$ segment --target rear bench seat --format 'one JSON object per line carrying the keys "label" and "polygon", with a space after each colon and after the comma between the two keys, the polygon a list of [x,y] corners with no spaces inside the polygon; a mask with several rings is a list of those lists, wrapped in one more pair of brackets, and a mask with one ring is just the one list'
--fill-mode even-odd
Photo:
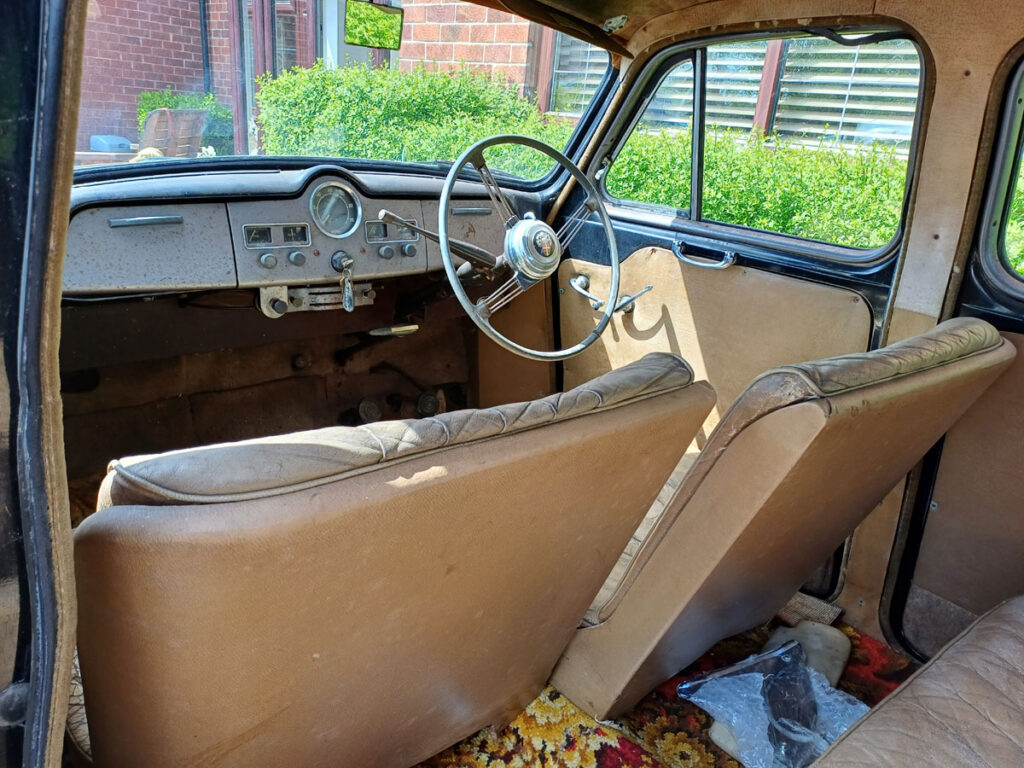
{"label": "rear bench seat", "polygon": [[1024,765],[1024,597],[1016,597],[998,606],[978,620],[887,699],[852,727],[814,764],[814,768],[859,768],[868,766],[995,767]]}

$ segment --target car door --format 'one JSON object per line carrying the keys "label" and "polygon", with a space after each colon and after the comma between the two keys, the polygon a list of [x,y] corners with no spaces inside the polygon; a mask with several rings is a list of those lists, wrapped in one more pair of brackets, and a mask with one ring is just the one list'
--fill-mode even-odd
{"label": "car door", "polygon": [[[681,354],[718,392],[718,403],[692,450],[698,450],[721,416],[753,378],[770,367],[870,349],[880,340],[902,240],[907,194],[912,182],[922,76],[921,57],[913,40],[896,30],[866,34],[796,31],[713,39],[667,49],[645,63],[597,155],[604,198],[616,227],[621,266],[621,304],[610,328],[587,352],[564,363],[564,386],[572,386],[656,350]],[[611,269],[598,226],[583,228],[559,272],[559,314],[562,343],[571,343],[591,330],[599,315],[592,298],[606,295]],[[811,590],[826,596],[836,587],[835,570],[829,569]]]}
{"label": "car door", "polygon": [[[890,587],[888,619],[892,633],[908,650],[923,658],[933,655],[980,615],[1009,598],[1024,593],[1024,521],[1020,500],[1024,485],[1021,454],[1024,414],[1020,394],[1024,389],[1024,357],[1020,353],[1011,367],[972,407],[928,457],[923,468],[919,491],[908,521],[906,539]],[[993,324],[1019,351],[1024,353],[1024,189],[1019,181],[1024,140],[1024,64],[1018,62],[1004,99],[975,245],[969,258],[955,314],[982,318]]]}

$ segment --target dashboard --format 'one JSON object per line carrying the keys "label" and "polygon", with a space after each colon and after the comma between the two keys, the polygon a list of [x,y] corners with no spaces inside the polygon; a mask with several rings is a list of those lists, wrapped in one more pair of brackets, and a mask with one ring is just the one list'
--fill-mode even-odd
{"label": "dashboard", "polygon": [[[65,297],[99,297],[243,288],[259,289],[261,311],[273,318],[294,310],[336,308],[373,302],[373,282],[442,269],[439,246],[404,225],[382,222],[379,213],[385,209],[422,228],[436,232],[441,179],[400,174],[367,173],[353,174],[329,165],[301,170],[192,173],[77,184],[72,193],[72,212],[68,232],[63,285]],[[501,254],[504,224],[480,185],[459,182],[455,187],[450,223],[453,237]],[[525,210],[534,208],[528,201],[519,200]]]}

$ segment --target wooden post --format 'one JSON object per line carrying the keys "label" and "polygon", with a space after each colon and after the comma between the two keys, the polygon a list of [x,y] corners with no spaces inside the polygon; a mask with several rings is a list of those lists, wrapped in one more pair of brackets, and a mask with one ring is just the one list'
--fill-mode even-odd
{"label": "wooden post", "polygon": [[252,0],[251,4],[253,37],[253,75],[257,77],[265,73],[269,67],[266,56],[265,34],[266,8],[266,0]]}
{"label": "wooden post", "polygon": [[296,3],[296,12],[301,13],[304,6],[305,18],[296,22],[305,24],[306,47],[300,54],[297,50],[297,60],[303,67],[311,67],[317,59],[319,43],[318,4],[317,0],[307,0]]}
{"label": "wooden post", "polygon": [[235,154],[248,154],[247,113],[243,80],[244,74],[244,52],[242,23],[244,19],[242,8],[243,0],[228,0],[228,26],[231,61],[231,83],[234,148]]}
{"label": "wooden post", "polygon": [[551,110],[552,83],[554,63],[555,31],[548,27],[537,25],[540,30],[538,44],[535,50],[536,96],[539,111],[543,113]]}
{"label": "wooden post", "polygon": [[781,80],[781,76],[785,53],[785,42],[782,38],[768,41],[763,70],[755,109],[754,126],[760,129],[763,134],[768,135],[773,128],[774,116]]}

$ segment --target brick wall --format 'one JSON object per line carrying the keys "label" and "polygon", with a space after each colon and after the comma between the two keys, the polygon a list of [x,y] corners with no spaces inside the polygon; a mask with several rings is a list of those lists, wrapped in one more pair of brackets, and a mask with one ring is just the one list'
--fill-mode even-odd
{"label": "brick wall", "polygon": [[[87,151],[92,134],[115,134],[136,142],[138,138],[137,100],[139,92],[171,88],[175,93],[204,92],[204,81],[199,0],[88,0],[85,48],[82,71],[82,86],[76,149]],[[221,103],[232,107],[234,100],[230,0],[206,0],[211,89]],[[313,0],[293,0],[289,5],[277,4],[279,62],[284,68],[299,64],[309,67],[315,59],[315,41],[311,40]],[[241,46],[239,35],[233,45]]]}
{"label": "brick wall", "polygon": [[172,0],[89,0],[86,25],[77,149],[87,149],[91,134],[116,134],[136,141],[138,131],[137,96],[140,91],[164,89],[168,84],[175,90],[201,92],[204,88],[198,2],[183,3]]}
{"label": "brick wall", "polygon": [[399,67],[405,71],[421,65],[431,69],[447,70],[458,67],[469,66],[484,72],[504,77],[523,86],[531,92],[536,88],[535,61],[539,45],[540,27],[509,13],[451,0],[404,0],[405,24],[402,48],[399,52]]}

